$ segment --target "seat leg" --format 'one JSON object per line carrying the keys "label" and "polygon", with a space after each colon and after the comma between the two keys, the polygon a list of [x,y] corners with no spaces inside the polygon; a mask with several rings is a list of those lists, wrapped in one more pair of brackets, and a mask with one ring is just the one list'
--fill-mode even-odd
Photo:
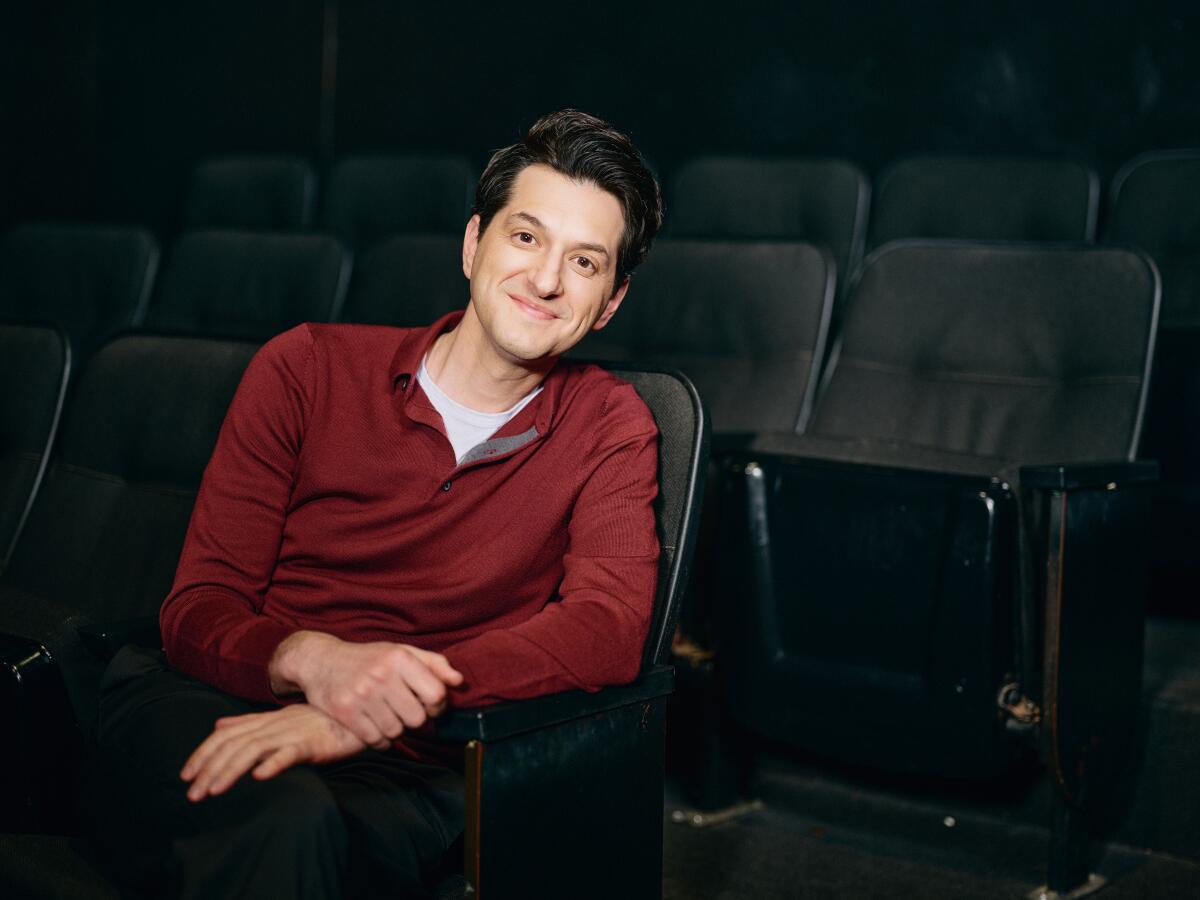
{"label": "seat leg", "polygon": [[1085,814],[1067,803],[1059,791],[1054,790],[1051,801],[1051,822],[1046,885],[1029,894],[1031,900],[1077,900],[1093,893],[1106,885],[1106,879],[1090,872],[1088,863],[1090,843]]}

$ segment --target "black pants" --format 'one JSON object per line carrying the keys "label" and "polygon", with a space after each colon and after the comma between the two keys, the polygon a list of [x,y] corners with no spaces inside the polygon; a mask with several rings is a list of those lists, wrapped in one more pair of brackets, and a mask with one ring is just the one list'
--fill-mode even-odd
{"label": "black pants", "polygon": [[453,855],[463,827],[462,775],[442,767],[414,762],[398,753],[369,751],[330,765],[296,767],[262,783],[246,775],[225,794],[191,803],[178,773],[189,755],[212,731],[216,718],[262,710],[169,668],[161,653],[127,647],[112,660],[101,687],[98,761],[91,795],[89,818],[97,848],[114,866],[116,878],[137,895],[189,898],[387,896],[421,898],[429,896],[430,885],[458,862]]}

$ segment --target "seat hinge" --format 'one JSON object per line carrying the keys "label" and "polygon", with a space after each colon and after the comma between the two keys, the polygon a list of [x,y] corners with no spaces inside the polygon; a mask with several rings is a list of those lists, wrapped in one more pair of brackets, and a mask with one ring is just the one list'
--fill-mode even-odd
{"label": "seat hinge", "polygon": [[1040,707],[1031,699],[1024,694],[1019,683],[1014,681],[1003,684],[998,694],[997,703],[999,708],[1005,716],[1006,728],[1019,732],[1031,730],[1040,723],[1041,715]]}

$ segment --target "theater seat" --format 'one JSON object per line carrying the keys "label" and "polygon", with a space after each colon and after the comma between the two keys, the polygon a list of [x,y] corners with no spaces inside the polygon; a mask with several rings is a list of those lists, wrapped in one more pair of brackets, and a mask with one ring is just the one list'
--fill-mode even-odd
{"label": "theater seat", "polygon": [[566,896],[588,900],[658,900],[662,895],[664,749],[666,701],[674,680],[667,657],[692,558],[708,453],[708,427],[700,397],[687,378],[668,370],[614,364],[609,370],[632,383],[653,414],[659,429],[659,493],[654,506],[661,550],[655,608],[639,678],[631,685],[605,688],[593,695],[578,691],[472,710],[455,710],[437,723],[439,736],[465,742],[466,793],[464,870],[474,895],[509,900]]}
{"label": "theater seat", "polygon": [[340,317],[341,321],[410,327],[425,325],[453,310],[465,307],[470,295],[469,282],[462,272],[462,253],[463,239],[461,234],[400,234],[380,241],[359,253],[345,305]]}
{"label": "theater seat", "polygon": [[159,285],[145,317],[145,328],[156,331],[264,341],[298,323],[332,321],[340,311],[350,278],[351,258],[339,240],[328,235],[209,230],[183,234],[170,249]]}
{"label": "theater seat", "polygon": [[1099,199],[1099,178],[1091,168],[1076,161],[1007,157],[927,157],[905,159],[889,167],[879,179],[871,214],[868,248],[876,248],[890,240],[917,238],[1070,242],[1089,242],[1095,238]]}
{"label": "theater seat", "polygon": [[55,325],[67,334],[77,361],[85,360],[100,344],[115,333],[142,323],[158,266],[159,252],[156,241],[145,229],[89,225],[29,224],[15,227],[0,237],[0,319]]}
{"label": "theater seat", "polygon": [[4,571],[23,523],[40,485],[59,420],[70,368],[70,351],[64,335],[55,329],[0,323],[0,384],[13,387],[0,407],[0,576]]}
{"label": "theater seat", "polygon": [[338,161],[328,175],[321,221],[322,227],[336,233],[350,246],[360,249],[397,233],[449,233],[461,236],[467,219],[475,184],[473,169],[465,158],[451,155],[410,155],[351,156]]}
{"label": "theater seat", "polygon": [[829,248],[844,284],[861,263],[870,199],[870,186],[866,177],[854,163],[837,159],[702,157],[685,164],[673,178],[668,199],[670,214],[666,223],[668,236],[732,240],[774,240],[801,241]]}
{"label": "theater seat", "polygon": [[[4,717],[0,790],[4,803],[5,831],[54,829],[70,822],[79,770],[78,745],[89,743],[94,732],[96,685],[103,665],[85,647],[76,630],[87,623],[116,621],[156,612],[170,588],[198,485],[228,405],[256,345],[173,337],[129,336],[102,347],[82,372],[65,411],[55,455],[0,583],[0,649],[5,673],[17,675],[17,685],[7,679],[0,691],[0,714]],[[64,687],[71,706],[62,705]]]}
{"label": "theater seat", "polygon": [[[708,425],[698,393],[685,377],[670,371],[628,366],[611,369],[632,384],[649,407],[659,428],[659,493],[654,505],[661,552],[656,600],[640,675],[634,683],[590,693],[575,691],[483,708],[452,711],[437,722],[439,737],[465,742],[466,806],[464,869],[470,892],[462,894],[460,877],[447,880],[434,894],[439,898],[486,895],[498,899],[569,895],[580,898],[661,898],[663,771],[665,705],[674,680],[666,660],[680,599],[688,580],[708,452]],[[143,468],[165,481],[156,493],[179,493],[179,500],[151,499],[130,506],[164,506],[154,521],[147,514],[121,516],[131,535],[102,526],[93,543],[115,547],[128,576],[129,546],[146,548],[143,558],[159,559],[159,550],[177,552],[185,523],[177,520],[184,496],[188,507],[195,488],[177,483],[190,475],[198,456],[206,457],[216,435],[209,433],[251,351],[238,345],[175,339],[130,338],[108,347],[87,377],[79,402],[91,413],[74,412],[64,439],[64,458],[77,430],[96,426],[106,410],[120,420],[107,442],[122,444],[124,455],[102,448],[99,462],[132,453]],[[56,868],[17,863],[11,877],[25,888],[53,883],[59,870],[95,897],[116,893],[100,872],[66,842],[27,834],[0,838],[0,862],[14,845],[18,855],[35,854]],[[94,619],[101,606],[118,626],[84,629],[92,648],[109,649],[128,637],[153,640],[157,618],[121,619],[156,605],[167,587],[147,585],[133,595],[100,595],[101,603],[58,627],[65,641],[68,628]],[[184,362],[169,388],[153,388],[145,399],[156,414],[119,413],[129,399],[127,390],[105,391],[110,406],[95,405],[98,391],[129,386],[138,371],[143,379],[163,371],[156,362],[134,365],[139,354],[155,361],[168,354]],[[179,388],[203,398],[195,421],[177,422],[180,434],[160,433],[170,409],[158,402]],[[27,754],[5,769],[28,779],[38,766]],[[90,670],[72,653],[62,664],[82,674]],[[59,589],[57,582],[29,584],[32,589]],[[107,504],[109,519],[92,525],[108,526],[118,504]],[[92,546],[82,546],[84,560],[97,560]],[[133,438],[158,435],[143,448]],[[91,686],[74,691],[77,704]],[[208,373],[209,383],[195,383],[200,372]],[[127,475],[132,459],[116,466]],[[130,495],[133,485],[116,491]]]}
{"label": "theater seat", "polygon": [[1163,282],[1163,327],[1173,329],[1200,328],[1200,209],[1194,201],[1200,182],[1200,150],[1177,150],[1143,154],[1130,161],[1115,175],[1110,193],[1110,208],[1104,236],[1105,243],[1137,246],[1150,255],[1159,267]]}
{"label": "theater seat", "polygon": [[662,239],[633,277],[625,304],[604,329],[588,335],[575,352],[582,358],[647,362],[680,368],[697,385],[711,414],[713,432],[719,437],[763,431],[792,431],[801,427],[810,413],[829,330],[835,283],[835,267],[829,252],[810,244],[792,242]]}
{"label": "theater seat", "polygon": [[1153,608],[1164,613],[1198,618],[1200,611],[1194,592],[1183,587],[1200,581],[1200,533],[1195,525],[1200,514],[1200,275],[1200,212],[1195,201],[1200,185],[1200,149],[1145,153],[1126,164],[1114,178],[1105,237],[1107,243],[1140,247],[1156,261],[1163,278],[1163,310],[1141,457],[1160,461],[1164,478],[1154,502],[1152,552]]}
{"label": "theater seat", "polygon": [[1039,751],[1058,788],[1049,879],[1054,890],[1077,887],[1088,874],[1078,855],[1086,815],[1096,810],[1128,761],[1140,689],[1149,491],[1155,465],[1132,462],[1140,432],[1159,303],[1158,276],[1147,257],[1129,250],[909,241],[890,243],[870,256],[853,295],[825,385],[804,435],[763,435],[722,461],[719,664],[727,682],[729,713],[752,733],[864,767],[963,779],[1005,777]]}
{"label": "theater seat", "polygon": [[312,227],[315,218],[317,179],[312,163],[302,157],[230,156],[203,161],[196,166],[189,179],[182,219],[183,230],[218,228],[283,231]]}

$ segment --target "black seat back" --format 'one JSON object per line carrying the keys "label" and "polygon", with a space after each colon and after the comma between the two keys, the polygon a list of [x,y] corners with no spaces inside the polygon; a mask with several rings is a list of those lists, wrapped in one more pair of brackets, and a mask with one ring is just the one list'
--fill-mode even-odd
{"label": "black seat back", "polygon": [[578,348],[580,357],[651,362],[681,369],[696,383],[711,414],[714,432],[793,431],[808,415],[828,332],[834,292],[834,265],[828,252],[807,243],[729,241],[661,240],[635,275],[623,306],[604,330],[589,335]]}
{"label": "black seat back", "polygon": [[0,384],[8,389],[4,403],[0,405],[0,574],[4,571],[23,522],[36,495],[58,423],[70,368],[70,354],[66,338],[56,329],[0,323]]}
{"label": "black seat back", "polygon": [[468,216],[474,187],[474,175],[470,163],[463,157],[444,155],[350,156],[337,162],[328,175],[321,220],[323,227],[336,233],[352,247],[364,247],[395,233],[434,232],[461,234]]}
{"label": "black seat back", "polygon": [[360,252],[356,259],[354,275],[341,317],[343,321],[411,327],[425,325],[450,311],[465,307],[470,296],[469,283],[462,273],[462,236],[453,234],[400,234],[383,240]]}
{"label": "black seat back", "polygon": [[54,325],[66,332],[77,359],[82,360],[111,335],[141,323],[152,288],[159,259],[158,245],[149,231],[133,228],[85,225],[28,224],[15,227],[0,237],[0,318]]}
{"label": "black seat back", "polygon": [[879,180],[871,216],[869,248],[901,238],[933,238],[1029,241],[1092,241],[1095,235],[1099,196],[1099,178],[1091,168],[1075,161],[993,157],[915,157],[895,163]]}
{"label": "black seat back", "polygon": [[66,407],[56,452],[3,577],[0,632],[17,635],[47,647],[60,666],[79,726],[89,739],[95,724],[95,698],[103,665],[84,646],[76,630],[82,624],[115,622],[155,613],[171,585],[198,487],[229,403],[256,345],[177,337],[128,336],[102,347],[82,372]]}
{"label": "black seat back", "polygon": [[1107,248],[907,241],[894,243],[872,254],[852,295],[830,375],[807,433],[821,437],[899,441],[914,447],[1034,463],[1132,459],[1139,441],[1160,296],[1157,275],[1150,259],[1135,251]]}
{"label": "black seat back", "polygon": [[258,230],[288,230],[311,227],[315,216],[317,178],[312,164],[302,157],[236,156],[206,160],[195,167],[189,180],[183,214],[183,229],[232,228]]}
{"label": "black seat back", "polygon": [[351,269],[350,256],[338,239],[327,235],[214,230],[192,232],[181,236],[171,248],[158,288],[146,316],[146,328],[157,331],[264,340],[304,321],[331,321],[339,312],[345,296]]}
{"label": "black seat back", "polygon": [[643,669],[665,663],[687,584],[703,498],[705,475],[708,458],[709,427],[704,407],[695,386],[680,372],[658,368],[614,364],[605,366],[610,372],[631,383],[654,417],[659,431],[658,470],[659,493],[655,501],[655,515],[660,545],[659,574],[654,615],[643,656]]}
{"label": "black seat back", "polygon": [[188,338],[134,335],[121,338],[100,349],[81,374],[64,415],[58,448],[4,578],[7,585],[69,605],[96,621],[114,621],[156,611],[169,590],[198,485],[233,393],[256,345]]}
{"label": "black seat back", "polygon": [[779,159],[720,157],[697,158],[681,168],[672,181],[667,226],[671,237],[802,241],[828,247],[843,278],[853,272],[861,262],[870,200],[870,182],[856,165],[841,159]]}
{"label": "black seat back", "polygon": [[1143,154],[1125,165],[1115,177],[1110,195],[1110,211],[1105,232],[1105,242],[1137,246],[1149,254],[1159,267],[1163,281],[1163,327],[1200,328],[1200,205],[1195,201],[1200,191],[1200,150],[1180,150]]}

